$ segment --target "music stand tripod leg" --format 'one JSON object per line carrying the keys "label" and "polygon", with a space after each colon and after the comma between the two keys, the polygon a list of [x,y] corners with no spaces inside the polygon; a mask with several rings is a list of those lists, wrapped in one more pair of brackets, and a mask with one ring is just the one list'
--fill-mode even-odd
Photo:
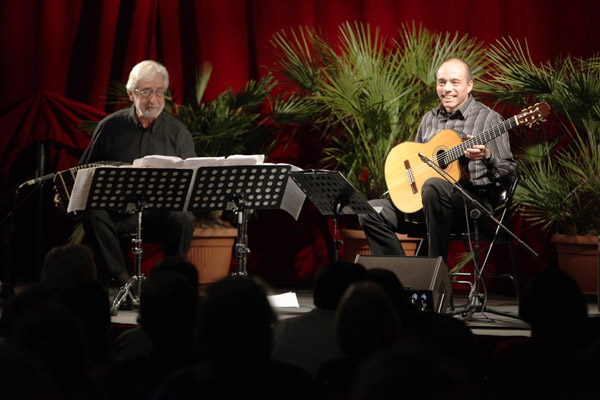
{"label": "music stand tripod leg", "polygon": [[233,276],[247,277],[247,256],[250,251],[249,247],[247,245],[248,238],[247,231],[247,227],[248,217],[244,201],[241,195],[235,194],[234,199],[236,206],[234,212],[237,218],[238,231],[238,235],[235,248],[237,263],[237,269]]}
{"label": "music stand tripod leg", "polygon": [[139,298],[141,291],[141,285],[145,277],[141,271],[142,253],[143,255],[142,242],[142,221],[143,205],[141,200],[136,200],[136,212],[137,216],[136,237],[132,239],[133,246],[132,250],[135,260],[135,275],[130,278],[126,284],[122,286],[113,300],[110,312],[115,317],[118,313],[119,308],[123,301],[129,296],[134,307],[139,307]]}
{"label": "music stand tripod leg", "polygon": [[339,239],[338,232],[338,226],[339,216],[344,206],[338,199],[332,206],[333,215],[334,229],[334,260],[337,261],[339,260],[339,248],[343,243],[343,241]]}

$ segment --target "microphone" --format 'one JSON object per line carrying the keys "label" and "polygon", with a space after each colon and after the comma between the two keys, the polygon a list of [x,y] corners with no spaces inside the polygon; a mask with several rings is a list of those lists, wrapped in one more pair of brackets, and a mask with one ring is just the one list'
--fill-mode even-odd
{"label": "microphone", "polygon": [[29,180],[21,184],[18,188],[18,190],[22,188],[27,186],[31,186],[51,179],[55,177],[55,173],[51,173],[46,175]]}
{"label": "microphone", "polygon": [[421,159],[423,161],[428,164],[430,164],[432,161],[427,157],[420,152],[419,151],[418,155]]}

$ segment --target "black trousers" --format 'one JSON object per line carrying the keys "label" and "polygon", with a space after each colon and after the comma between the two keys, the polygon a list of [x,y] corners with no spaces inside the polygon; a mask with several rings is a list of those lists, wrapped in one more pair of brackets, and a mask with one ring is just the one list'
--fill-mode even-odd
{"label": "black trousers", "polygon": [[[121,246],[121,238],[127,234],[135,234],[137,225],[137,214],[122,214],[110,212],[103,210],[87,210],[83,218],[83,225],[88,243],[94,252],[99,272],[109,278],[118,278],[124,276],[127,270]],[[176,255],[182,255],[186,256],[190,248],[194,229],[194,215],[188,212],[173,212],[162,210],[150,210],[142,212],[142,241],[164,243],[165,256]],[[122,284],[126,282],[118,282]]]}
{"label": "black trousers", "polygon": [[[379,212],[375,214],[359,214],[359,220],[367,238],[371,254],[380,256],[387,255],[405,255],[401,245],[395,234],[396,232],[411,235],[420,230],[416,224],[420,220],[425,222],[428,241],[428,256],[442,256],[447,261],[450,233],[455,232],[464,232],[466,228],[466,216],[474,206],[471,201],[467,200],[460,191],[454,190],[450,183],[440,178],[430,178],[422,185],[422,194],[423,208],[422,212],[413,214],[406,214],[396,208],[390,200],[384,199],[372,200],[368,202]],[[468,191],[471,196],[482,204],[487,210],[493,211],[491,201],[486,198],[483,190],[471,187]],[[483,213],[479,222],[480,230],[489,225],[489,218]]]}

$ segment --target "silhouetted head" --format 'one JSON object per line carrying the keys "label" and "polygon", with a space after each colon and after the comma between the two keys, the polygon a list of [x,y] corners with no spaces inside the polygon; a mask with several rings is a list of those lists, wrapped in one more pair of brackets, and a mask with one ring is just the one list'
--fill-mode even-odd
{"label": "silhouetted head", "polygon": [[229,360],[253,358],[260,359],[268,358],[271,350],[271,328],[277,319],[267,298],[265,290],[253,278],[229,276],[209,286],[201,303],[199,316],[198,331],[198,345],[202,356],[212,360]]}
{"label": "silhouetted head", "polygon": [[194,279],[189,277],[189,273],[183,273],[176,268],[153,268],[147,278],[143,283],[140,295],[140,301],[139,322],[156,344],[166,341],[178,340],[190,345],[193,335],[193,329],[195,324],[199,297],[198,294],[197,283],[193,283]]}
{"label": "silhouetted head", "polygon": [[83,282],[96,280],[97,276],[97,271],[92,252],[89,247],[81,244],[70,244],[52,248],[45,257],[41,274],[41,282],[45,285],[55,290],[60,294],[71,289]]}
{"label": "silhouetted head", "polygon": [[532,335],[553,335],[558,325],[567,326],[583,322],[587,316],[587,305],[584,295],[575,280],[565,271],[558,269],[547,269],[538,273],[524,291],[519,308],[519,314],[521,318],[532,326]]}
{"label": "silhouetted head", "polygon": [[400,318],[393,303],[381,286],[374,282],[367,281],[353,283],[344,293],[337,311],[334,323],[339,345],[343,352],[348,356],[358,358],[363,358],[399,338],[402,331]]}
{"label": "silhouetted head", "polygon": [[373,268],[367,270],[367,279],[380,285],[387,293],[399,312],[404,313],[405,310],[413,311],[414,307],[411,302],[410,295],[405,289],[397,275],[392,270],[381,268]]}
{"label": "silhouetted head", "polygon": [[327,264],[318,271],[315,277],[313,288],[314,303],[316,307],[323,309],[330,310],[336,309],[342,296],[346,290],[352,283],[365,279],[367,274],[366,270],[362,265],[344,261],[336,261]]}
{"label": "silhouetted head", "polygon": [[194,264],[181,255],[172,255],[164,258],[158,261],[154,266],[152,270],[170,270],[175,271],[180,273],[194,285],[198,285],[198,271]]}

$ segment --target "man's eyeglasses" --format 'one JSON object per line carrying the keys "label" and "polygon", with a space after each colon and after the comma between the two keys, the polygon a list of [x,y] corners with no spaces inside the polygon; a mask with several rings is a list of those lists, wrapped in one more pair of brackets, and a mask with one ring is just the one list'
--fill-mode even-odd
{"label": "man's eyeglasses", "polygon": [[158,89],[154,91],[145,89],[146,90],[141,90],[135,89],[135,93],[136,92],[140,95],[145,98],[149,98],[154,94],[155,96],[160,98],[164,96],[165,91],[162,89]]}

